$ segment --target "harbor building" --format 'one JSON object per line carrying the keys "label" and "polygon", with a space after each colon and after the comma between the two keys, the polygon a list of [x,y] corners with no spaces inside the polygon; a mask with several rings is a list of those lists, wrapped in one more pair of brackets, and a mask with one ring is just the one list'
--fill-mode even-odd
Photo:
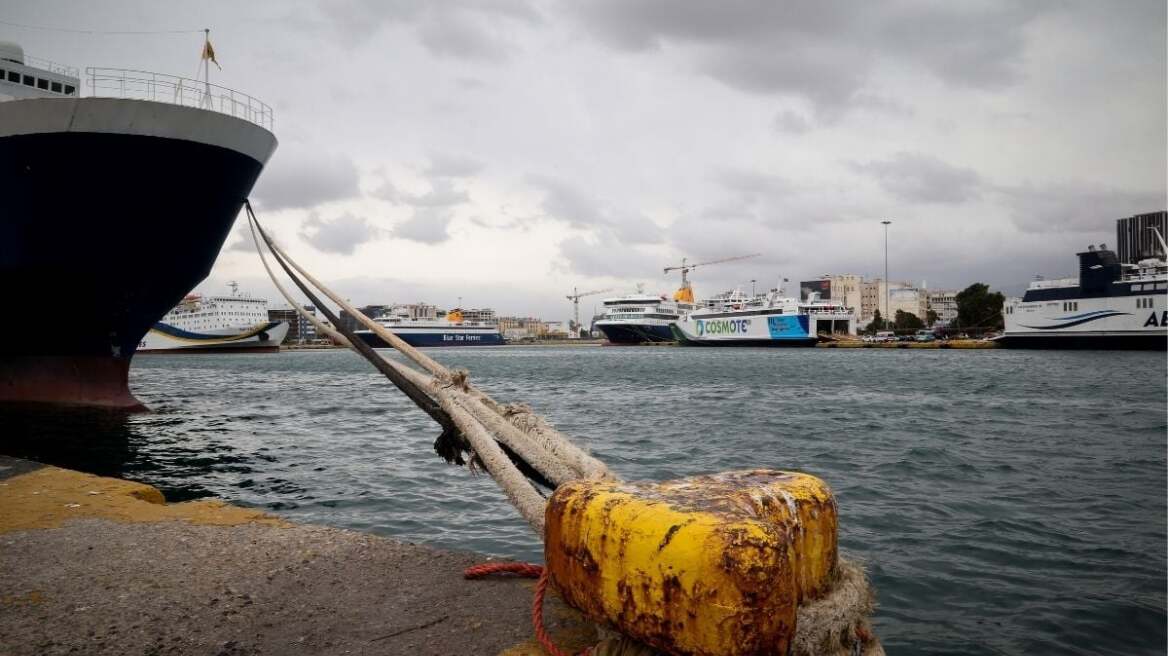
{"label": "harbor building", "polygon": [[[314,341],[318,338],[315,328],[308,319],[303,316],[294,308],[274,308],[267,311],[269,321],[283,321],[290,327],[282,343],[294,343],[301,344]],[[312,316],[316,317],[316,308],[311,305],[303,305],[303,309]]]}
{"label": "harbor building", "polygon": [[546,331],[544,323],[539,317],[532,317],[502,316],[497,318],[496,322],[500,331],[507,340],[514,340],[531,339],[542,337]]}
{"label": "harbor building", "polygon": [[[341,328],[352,332],[364,328],[364,326],[358,322],[354,316],[342,309],[339,314],[338,319]],[[391,307],[390,305],[373,304],[356,308],[364,315],[371,318],[375,318],[387,313]]]}
{"label": "harbor building", "polygon": [[926,289],[911,286],[902,284],[902,286],[894,286],[889,291],[888,303],[890,304],[890,311],[885,316],[894,321],[897,311],[914,315],[922,321],[926,321],[928,305],[928,293]]}
{"label": "harbor building", "polygon": [[925,322],[928,305],[928,293],[926,289],[917,287],[908,282],[893,282],[889,284],[878,278],[871,281],[861,281],[860,286],[860,316],[862,320],[870,320],[878,309],[882,317],[892,320],[898,310],[913,314]]}
{"label": "harbor building", "polygon": [[464,321],[485,322],[492,322],[496,321],[495,310],[488,308],[472,308],[460,310]]}
{"label": "harbor building", "polygon": [[[937,314],[938,322],[948,324],[957,318],[958,310],[957,303],[955,298],[958,292],[955,290],[932,290],[928,292],[928,309],[933,310]],[[926,317],[921,317],[923,321]]]}
{"label": "harbor building", "polygon": [[806,301],[811,293],[819,293],[820,300],[832,300],[852,309],[860,316],[864,316],[862,311],[863,303],[863,276],[856,274],[827,274],[816,280],[800,282],[800,300]]}
{"label": "harbor building", "polygon": [[1168,211],[1158,211],[1118,219],[1116,229],[1116,253],[1120,263],[1135,264],[1142,260],[1164,256],[1152,228],[1157,230],[1168,240]]}

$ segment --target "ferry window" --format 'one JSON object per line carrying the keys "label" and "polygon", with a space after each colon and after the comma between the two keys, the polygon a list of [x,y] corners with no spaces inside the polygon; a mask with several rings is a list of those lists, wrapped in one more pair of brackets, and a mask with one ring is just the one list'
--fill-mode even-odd
{"label": "ferry window", "polygon": [[22,75],[22,83],[27,86],[35,86],[34,77],[29,75]]}
{"label": "ferry window", "polygon": [[37,88],[44,90],[48,90],[49,86],[48,80],[37,78]]}
{"label": "ferry window", "polygon": [[1155,283],[1155,287],[1153,287],[1157,290],[1161,290],[1167,288],[1168,288],[1168,283]]}
{"label": "ferry window", "polygon": [[50,86],[51,86],[51,91],[58,93],[62,93],[62,86],[60,82],[52,82]]}
{"label": "ferry window", "polygon": [[14,71],[9,71],[7,74],[7,81],[15,83],[19,83],[20,79],[20,74]]}
{"label": "ferry window", "polygon": [[73,95],[75,91],[75,88],[71,85],[65,85],[64,88],[64,93],[67,95]]}

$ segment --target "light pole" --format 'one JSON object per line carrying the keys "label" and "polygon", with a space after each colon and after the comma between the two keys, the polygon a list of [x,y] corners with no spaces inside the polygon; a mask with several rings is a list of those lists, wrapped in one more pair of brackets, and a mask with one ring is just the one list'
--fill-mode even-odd
{"label": "light pole", "polygon": [[751,281],[752,285],[752,297],[753,299],[756,295],[756,289],[755,282],[756,284],[756,279],[752,279]]}
{"label": "light pole", "polygon": [[[891,220],[882,220],[881,222],[884,227],[885,246],[884,251],[884,256],[885,274],[884,279],[885,285],[885,316],[890,311],[890,287],[888,263],[888,230]],[[889,326],[889,318],[884,316],[885,326]]]}

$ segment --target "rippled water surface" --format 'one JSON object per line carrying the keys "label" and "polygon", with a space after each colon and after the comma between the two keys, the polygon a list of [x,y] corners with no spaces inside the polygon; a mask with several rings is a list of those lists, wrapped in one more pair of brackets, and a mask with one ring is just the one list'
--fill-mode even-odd
{"label": "rippled water surface", "polygon": [[[525,400],[628,479],[657,479],[746,467],[796,468],[819,475],[833,486],[841,506],[840,541],[845,552],[866,562],[878,590],[877,628],[891,654],[1165,653],[1166,638],[1166,367],[1163,353],[498,347],[431,350],[437,360],[469,369],[473,380],[499,400]],[[7,416],[9,452],[153,483],[174,499],[211,495],[272,510],[294,520],[354,528],[407,540],[536,560],[541,547],[489,479],[443,463],[431,450],[437,427],[357,356],[344,350],[256,355],[150,356],[135,359],[131,387],[154,411],[122,418],[98,416]]]}

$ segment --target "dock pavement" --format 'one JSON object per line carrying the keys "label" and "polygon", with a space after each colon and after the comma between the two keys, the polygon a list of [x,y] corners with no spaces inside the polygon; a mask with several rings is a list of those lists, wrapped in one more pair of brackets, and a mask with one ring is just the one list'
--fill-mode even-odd
{"label": "dock pavement", "polygon": [[[113,654],[233,656],[323,654],[543,654],[534,641],[530,615],[534,580],[507,578],[467,581],[461,576],[465,567],[487,560],[484,556],[443,550],[347,530],[290,523],[267,513],[210,499],[168,504],[158,490],[145,484],[87,474],[0,456],[0,654],[7,656],[75,654]],[[598,640],[596,628],[549,594],[543,611],[552,637],[562,649],[574,652]]]}

